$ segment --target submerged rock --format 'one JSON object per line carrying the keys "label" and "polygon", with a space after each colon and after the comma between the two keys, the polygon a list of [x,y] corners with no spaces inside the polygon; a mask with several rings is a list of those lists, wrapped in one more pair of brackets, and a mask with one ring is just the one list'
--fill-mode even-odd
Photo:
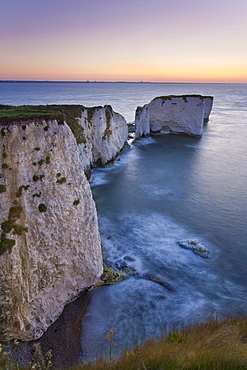
{"label": "submerged rock", "polygon": [[127,265],[127,264],[120,262],[116,262],[116,264],[115,265],[118,270],[126,277],[132,276],[136,276],[139,275],[139,274],[135,268]]}
{"label": "submerged rock", "polygon": [[209,249],[204,246],[204,245],[200,243],[196,240],[189,240],[185,241],[180,241],[178,242],[179,246],[183,247],[183,248],[192,250],[195,253],[204,258],[208,258],[209,253]]}
{"label": "submerged rock", "polygon": [[157,284],[162,286],[171,292],[175,292],[176,291],[174,287],[169,283],[164,281],[157,277],[151,274],[147,273],[139,275],[139,279],[140,278],[151,281]]}
{"label": "submerged rock", "polygon": [[172,95],[168,96],[158,97],[142,107],[137,107],[135,117],[136,137],[139,137],[151,134],[178,133],[186,134],[196,136],[201,136],[203,132],[203,124],[208,121],[213,102],[213,97],[209,96],[191,95],[175,96]]}

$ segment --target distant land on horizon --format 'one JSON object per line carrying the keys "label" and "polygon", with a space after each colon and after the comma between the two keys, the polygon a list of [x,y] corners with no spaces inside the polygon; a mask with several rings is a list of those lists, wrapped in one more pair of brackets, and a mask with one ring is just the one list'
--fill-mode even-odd
{"label": "distant land on horizon", "polygon": [[246,82],[181,82],[151,81],[92,81],[86,80],[88,81],[66,80],[0,80],[0,83],[110,83],[121,83],[126,84],[124,83],[141,84],[247,84]]}

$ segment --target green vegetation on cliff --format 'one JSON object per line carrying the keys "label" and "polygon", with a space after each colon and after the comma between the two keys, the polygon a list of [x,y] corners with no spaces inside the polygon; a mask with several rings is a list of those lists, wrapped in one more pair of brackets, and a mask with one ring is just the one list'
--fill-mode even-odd
{"label": "green vegetation on cliff", "polygon": [[47,106],[43,105],[36,106],[26,105],[20,106],[0,105],[0,124],[6,124],[14,122],[21,122],[31,120],[48,119],[48,120],[52,119],[63,120],[64,118],[63,114],[58,108],[58,106],[52,105]]}
{"label": "green vegetation on cliff", "polygon": [[[0,125],[6,125],[12,123],[22,123],[30,121],[42,121],[57,120],[58,124],[62,124],[65,122],[69,125],[76,139],[78,144],[86,143],[86,139],[84,135],[84,128],[79,124],[78,119],[82,117],[82,113],[86,108],[88,111],[88,120],[90,121],[93,116],[95,111],[102,107],[95,107],[87,108],[81,105],[37,105],[39,106],[31,105],[16,106],[4,105],[0,105]],[[1,135],[5,136],[6,133],[4,127],[1,130]],[[44,129],[46,131],[50,130],[48,124]],[[26,125],[22,125],[23,130],[26,130]]]}
{"label": "green vegetation on cliff", "polygon": [[2,184],[0,184],[0,193],[6,192],[6,186]]}
{"label": "green vegetation on cliff", "polygon": [[[1,224],[1,230],[2,230],[0,238],[0,256],[4,254],[7,251],[11,252],[12,248],[15,244],[16,243],[15,239],[11,239],[7,238],[6,234],[10,233],[13,229],[13,234],[20,235],[22,235],[24,231],[27,232],[28,230],[27,228],[20,225],[16,224],[17,219],[19,219],[23,210],[22,206],[16,205],[11,207],[10,207],[9,211],[8,220],[3,221]],[[23,187],[20,187],[17,193],[16,193],[18,197],[22,194],[18,193],[21,192],[23,188]],[[29,187],[24,187],[25,191]]]}
{"label": "green vegetation on cliff", "polygon": [[192,97],[196,97],[202,100],[206,98],[210,98],[213,99],[213,96],[204,96],[197,94],[186,94],[188,95],[184,94],[186,95],[171,95],[155,97],[153,100],[159,99],[166,100],[171,100],[175,98],[184,98],[182,99],[186,101],[188,97],[189,98]]}

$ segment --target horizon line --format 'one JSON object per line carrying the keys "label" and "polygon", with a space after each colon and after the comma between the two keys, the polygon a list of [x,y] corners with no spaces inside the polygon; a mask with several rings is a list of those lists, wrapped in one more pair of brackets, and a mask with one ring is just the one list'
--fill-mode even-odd
{"label": "horizon line", "polygon": [[140,84],[144,83],[149,84],[247,84],[247,82],[183,82],[173,81],[175,82],[167,81],[124,81],[118,80],[114,81],[94,80],[21,80],[9,79],[3,80],[5,79],[0,79],[0,83],[12,83],[10,82],[19,83],[24,83],[22,82],[29,83],[131,83]]}

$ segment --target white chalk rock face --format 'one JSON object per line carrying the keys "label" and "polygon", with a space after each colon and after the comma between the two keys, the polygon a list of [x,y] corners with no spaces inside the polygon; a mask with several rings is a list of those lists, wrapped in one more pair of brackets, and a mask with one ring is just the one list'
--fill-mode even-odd
{"label": "white chalk rock face", "polygon": [[30,122],[1,126],[0,141],[0,222],[1,226],[0,257],[0,340],[20,339],[24,341],[39,338],[43,333],[60,315],[66,303],[72,300],[86,288],[98,283],[103,270],[102,257],[96,210],[89,184],[86,178],[79,148],[74,136],[67,124],[59,124],[55,121]]}
{"label": "white chalk rock face", "polygon": [[128,138],[128,126],[125,118],[121,115],[113,111],[111,106],[107,105],[103,107],[83,108],[82,115],[78,120],[78,121],[82,128],[84,137],[79,146],[81,154],[81,159],[85,168],[89,167],[93,164],[97,162],[103,165],[112,160],[114,160],[118,153],[119,153],[126,143]]}
{"label": "white chalk rock face", "polygon": [[204,110],[204,123],[207,123],[209,119],[210,114],[212,110],[213,102],[213,97],[209,97],[209,96],[207,97],[203,97],[204,103],[205,103]]}
{"label": "white chalk rock face", "polygon": [[208,120],[212,107],[213,101],[213,97],[206,97],[199,95],[185,95],[181,96],[170,96],[158,97],[152,100],[150,103],[136,109],[135,123],[136,127],[136,137],[152,134],[179,133],[197,136],[201,136],[203,132],[203,128],[204,122]]}

